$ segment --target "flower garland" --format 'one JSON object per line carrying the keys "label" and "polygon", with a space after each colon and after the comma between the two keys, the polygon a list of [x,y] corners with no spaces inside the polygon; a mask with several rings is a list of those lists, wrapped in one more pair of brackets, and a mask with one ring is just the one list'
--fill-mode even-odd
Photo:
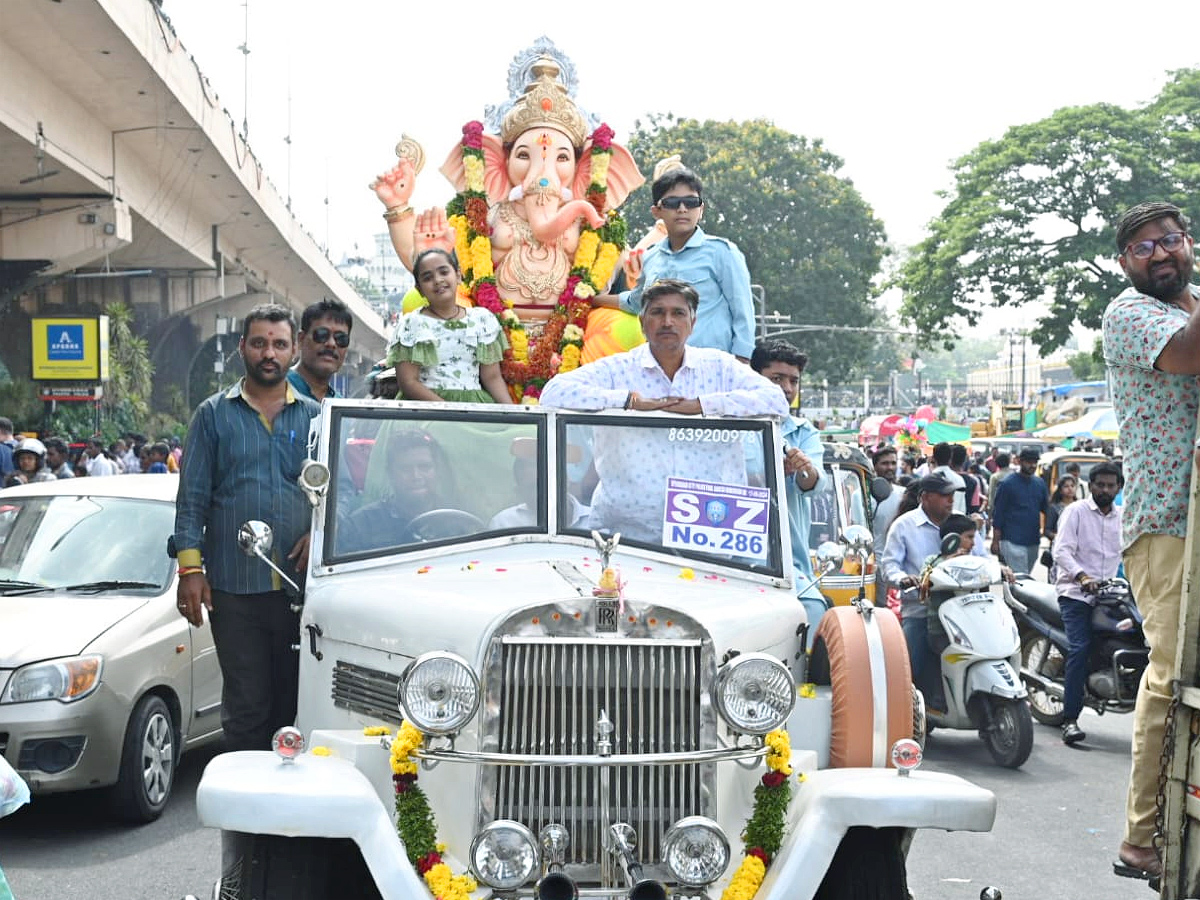
{"label": "flower garland", "polygon": [[762,883],[768,866],[781,845],[787,808],[791,798],[791,788],[787,778],[792,774],[790,740],[786,731],[776,729],[765,736],[767,772],[754,792],[754,807],[742,833],[745,849],[745,856],[722,895],[721,900],[752,900]]}
{"label": "flower garland", "polygon": [[[546,382],[561,371],[571,371],[580,365],[584,332],[591,307],[590,298],[606,286],[613,275],[626,241],[627,225],[616,210],[609,211],[603,225],[597,230],[584,222],[566,286],[559,297],[539,339],[531,346],[527,332],[512,308],[512,301],[501,297],[493,270],[487,197],[484,186],[483,124],[474,120],[463,127],[462,149],[466,186],[447,206],[448,220],[456,234],[456,250],[472,302],[496,314],[510,343],[500,367],[515,401],[536,402]],[[592,135],[589,156],[591,167],[586,199],[603,215],[607,199],[607,176],[612,154],[613,129],[602,123]]]}
{"label": "flower garland", "polygon": [[[390,759],[396,796],[397,831],[406,848],[409,861],[423,877],[433,897],[439,900],[468,900],[470,894],[478,888],[475,880],[468,875],[454,875],[449,867],[440,857],[445,845],[438,844],[436,838],[436,824],[426,796],[417,784],[417,764],[412,757],[413,752],[422,744],[423,736],[417,728],[405,720],[391,743]],[[365,733],[381,733],[374,729],[366,729]]]}

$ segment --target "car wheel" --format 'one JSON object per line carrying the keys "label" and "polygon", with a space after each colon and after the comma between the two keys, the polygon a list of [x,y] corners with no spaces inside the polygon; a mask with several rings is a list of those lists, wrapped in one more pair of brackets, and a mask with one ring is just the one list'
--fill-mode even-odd
{"label": "car wheel", "polygon": [[906,866],[902,841],[903,831],[897,828],[873,828],[865,826],[854,826],[846,832],[813,900],[911,900],[907,885]]}
{"label": "car wheel", "polygon": [[113,810],[117,817],[127,822],[144,823],[158,819],[167,804],[173,785],[178,754],[175,727],[169,709],[161,696],[147,695],[138,702],[130,718],[125,735],[118,781],[112,792]]}

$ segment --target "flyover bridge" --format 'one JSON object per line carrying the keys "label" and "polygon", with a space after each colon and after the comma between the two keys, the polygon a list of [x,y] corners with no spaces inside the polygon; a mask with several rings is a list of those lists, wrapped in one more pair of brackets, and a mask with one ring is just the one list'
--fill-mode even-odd
{"label": "flyover bridge", "polygon": [[157,383],[187,387],[200,358],[212,363],[211,348],[220,319],[239,318],[256,304],[272,299],[296,311],[326,296],[344,301],[354,316],[353,338],[345,372],[359,375],[385,352],[385,327],[379,315],[353,291],[309,233],[297,221],[155,0],[3,0],[0,4],[0,358],[13,374],[29,373],[29,316],[91,314],[118,300],[132,307],[136,330],[149,339]]}

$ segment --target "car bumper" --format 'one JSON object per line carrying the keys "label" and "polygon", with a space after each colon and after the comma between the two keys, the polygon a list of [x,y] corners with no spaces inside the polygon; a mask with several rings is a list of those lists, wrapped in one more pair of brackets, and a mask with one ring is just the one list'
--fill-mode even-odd
{"label": "car bumper", "polygon": [[0,751],[27,783],[34,794],[41,794],[107,786],[117,781],[125,728],[129,713],[126,702],[112,693],[103,683],[92,695],[73,703],[46,701],[0,705]]}

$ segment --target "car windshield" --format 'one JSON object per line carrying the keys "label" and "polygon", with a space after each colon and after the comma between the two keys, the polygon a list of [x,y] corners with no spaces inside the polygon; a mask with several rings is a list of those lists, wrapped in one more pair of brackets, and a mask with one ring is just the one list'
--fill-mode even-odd
{"label": "car windshield", "polygon": [[0,593],[38,587],[61,589],[78,585],[107,586],[161,592],[171,583],[173,564],[165,546],[174,526],[174,505],[168,502],[112,497],[64,495],[10,498],[0,500]]}
{"label": "car windshield", "polygon": [[450,408],[387,408],[343,402],[330,412],[328,462],[334,475],[326,507],[322,555],[325,564],[504,535],[621,533],[621,543],[777,575],[782,572],[774,457],[763,452],[772,442],[771,423],[759,421],[720,422],[719,427],[682,427],[678,417],[552,413],[546,410],[456,411]]}
{"label": "car windshield", "polygon": [[861,476],[854,468],[844,468],[835,464],[827,469],[819,489],[811,494],[810,549],[815,550],[824,542],[837,540],[842,529],[848,525],[858,525],[869,526]]}

